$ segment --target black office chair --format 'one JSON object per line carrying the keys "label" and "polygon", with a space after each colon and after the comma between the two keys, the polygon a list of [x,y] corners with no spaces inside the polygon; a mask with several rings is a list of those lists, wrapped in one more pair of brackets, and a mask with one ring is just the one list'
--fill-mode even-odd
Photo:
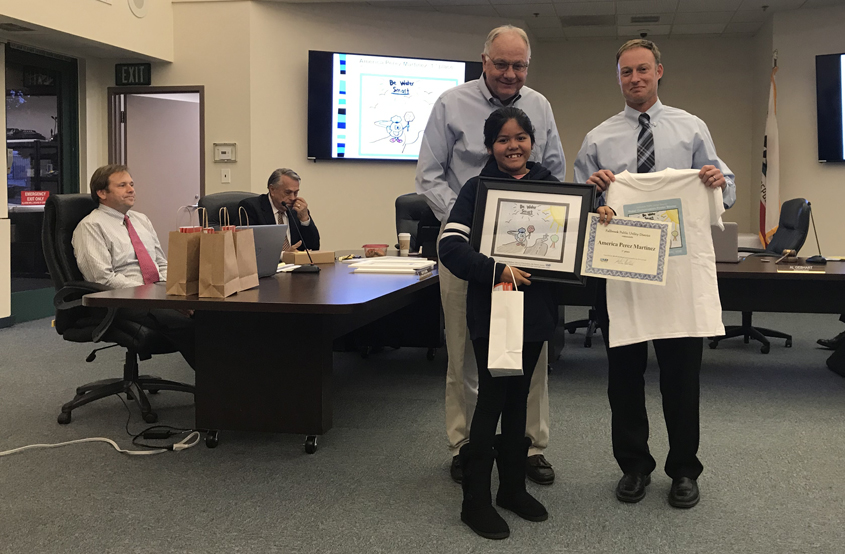
{"label": "black office chair", "polygon": [[[778,227],[766,249],[743,247],[738,248],[740,252],[749,252],[753,256],[781,257],[786,249],[798,252],[805,242],[809,229],[811,207],[808,201],[802,198],[788,200],[783,203],[779,217]],[[742,324],[738,326],[726,326],[726,335],[711,338],[710,347],[715,349],[721,340],[741,336],[746,344],[753,338],[761,343],[761,352],[765,354],[770,351],[770,343],[766,337],[785,339],[785,347],[790,348],[792,344],[792,336],[782,332],[765,328],[755,328],[752,324],[752,312],[742,312]]]}
{"label": "black office chair", "polygon": [[411,235],[410,252],[418,252],[421,246],[423,256],[430,259],[436,259],[436,243],[440,227],[440,223],[426,202],[424,196],[414,193],[398,196],[395,203],[396,233],[407,233]]}
{"label": "black office chair", "polygon": [[[85,281],[77,265],[71,240],[75,228],[96,206],[90,195],[84,194],[52,195],[47,200],[42,231],[42,243],[48,269],[57,292],[53,298],[56,311],[55,328],[63,339],[73,342],[104,342],[117,343],[104,348],[120,346],[126,348],[123,377],[98,381],[78,387],[74,399],[62,406],[58,421],[61,425],[70,423],[72,410],[99,399],[123,392],[136,401],[146,422],[151,423],[157,421],[157,416],[153,411],[144,391],[156,394],[160,389],[194,393],[194,386],[146,375],[139,375],[138,360],[148,360],[154,354],[163,354],[177,351],[160,334],[142,324],[121,319],[118,309],[89,308],[82,305],[82,298],[85,294],[107,290],[105,286]],[[103,348],[96,348],[85,361],[93,361],[97,351]]]}
{"label": "black office chair", "polygon": [[[258,194],[244,191],[228,191],[219,193],[210,194],[203,197],[198,201],[199,208],[205,208],[208,212],[209,225],[215,228],[219,228],[219,211],[221,207],[227,207],[231,223],[235,225],[239,225],[238,212],[238,205],[242,199],[258,196]],[[248,222],[244,221],[245,226]],[[252,225],[256,222],[250,222]]]}

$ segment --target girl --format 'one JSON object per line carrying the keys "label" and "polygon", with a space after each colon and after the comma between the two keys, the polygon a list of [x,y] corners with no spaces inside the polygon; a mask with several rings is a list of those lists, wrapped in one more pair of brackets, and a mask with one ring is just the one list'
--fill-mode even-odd
{"label": "girl", "polygon": [[[531,378],[544,341],[552,339],[557,320],[557,303],[550,284],[530,281],[531,273],[498,263],[494,259],[475,251],[469,242],[479,177],[557,181],[546,168],[529,160],[534,142],[534,129],[528,116],[518,108],[509,107],[495,110],[484,124],[484,143],[491,157],[479,176],[470,180],[462,187],[441,238],[440,261],[458,277],[468,281],[467,302],[467,321],[478,367],[478,397],[470,431],[470,442],[460,449],[463,496],[461,519],[476,533],[489,539],[503,539],[509,536],[509,527],[492,505],[491,476],[493,461],[497,462],[500,484],[496,499],[496,504],[530,521],[544,521],[549,517],[544,506],[527,492],[525,486],[525,468],[530,439],[525,436],[527,398]],[[524,293],[523,376],[492,378],[487,366],[492,280],[495,270],[496,282],[515,283]],[[500,416],[502,435],[495,435]]]}

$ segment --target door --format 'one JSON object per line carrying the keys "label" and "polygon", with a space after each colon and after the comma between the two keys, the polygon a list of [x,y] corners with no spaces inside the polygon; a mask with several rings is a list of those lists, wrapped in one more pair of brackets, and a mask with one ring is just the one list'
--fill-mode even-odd
{"label": "door", "polygon": [[52,303],[53,287],[46,265],[41,245],[41,231],[46,195],[79,192],[78,139],[78,77],[76,60],[58,55],[43,55],[5,44],[5,91],[7,195],[10,230],[11,310],[14,321],[19,322],[49,316],[55,312]]}
{"label": "door", "polygon": [[133,209],[148,216],[151,220],[162,244],[162,248],[167,252],[167,233],[187,223],[188,215],[179,209],[185,206],[195,206],[204,191],[203,118],[203,87],[131,87],[133,88],[109,88],[110,124],[110,163],[121,163],[128,165],[136,188],[136,203]]}

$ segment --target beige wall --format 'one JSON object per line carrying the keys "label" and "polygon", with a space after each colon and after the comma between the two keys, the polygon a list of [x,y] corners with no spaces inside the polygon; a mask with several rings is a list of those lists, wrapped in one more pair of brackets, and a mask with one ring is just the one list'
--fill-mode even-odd
{"label": "beige wall", "polygon": [[[75,37],[127,50],[152,59],[172,61],[174,30],[171,4],[169,0],[150,0],[146,1],[147,15],[138,19],[131,11],[126,0],[116,0],[109,4],[95,0],[0,0],[0,14],[20,21]],[[51,40],[57,37],[47,37]],[[19,39],[26,40],[26,36]]]}
{"label": "beige wall", "polygon": [[[153,84],[159,86],[182,85],[205,85],[205,148],[206,194],[228,190],[251,190],[251,114],[252,110],[250,77],[252,70],[250,58],[250,2],[174,3],[174,20],[177,31],[175,38],[175,64],[153,64]],[[230,164],[213,164],[213,146],[215,142],[236,143],[238,162]],[[231,168],[231,185],[220,184],[220,167]]]}
{"label": "beige wall", "polygon": [[[395,243],[394,201],[397,196],[414,190],[414,164],[406,162],[322,161],[315,163],[306,161],[307,50],[332,50],[455,59],[478,60],[487,31],[501,22],[493,19],[345,6],[312,6],[238,2],[234,3],[174,3],[174,18],[177,31],[175,51],[176,63],[154,69],[154,84],[205,84],[206,96],[206,193],[233,190],[266,191],[266,179],[275,167],[292,166],[303,178],[302,195],[308,201],[321,232],[324,249],[356,248],[367,242]],[[220,164],[214,164],[211,149],[212,142],[238,142],[238,161],[232,167],[232,185],[219,183]],[[213,35],[205,31],[210,28],[218,29]]]}
{"label": "beige wall", "polygon": [[[774,17],[773,46],[778,52],[778,118],[780,145],[780,201],[803,196],[811,202],[823,253],[827,255],[845,255],[845,249],[841,238],[845,232],[845,223],[840,215],[845,201],[845,164],[818,163],[815,82],[815,55],[845,52],[845,7],[777,13]],[[801,253],[808,256],[817,252],[814,238],[809,236]]]}
{"label": "beige wall", "polygon": [[[737,204],[723,216],[725,220],[738,222],[743,233],[750,224],[747,216],[751,189],[756,190],[755,176],[749,165],[751,142],[751,58],[750,53],[751,39],[661,39],[656,40],[661,51],[665,72],[658,92],[663,103],[686,110],[698,116],[708,125],[720,156],[736,175],[737,191]],[[552,105],[567,159],[567,179],[574,179],[573,164],[586,133],[606,119],[625,108],[615,73],[615,54],[622,41],[616,39],[545,43],[535,46],[528,84],[546,95]]]}

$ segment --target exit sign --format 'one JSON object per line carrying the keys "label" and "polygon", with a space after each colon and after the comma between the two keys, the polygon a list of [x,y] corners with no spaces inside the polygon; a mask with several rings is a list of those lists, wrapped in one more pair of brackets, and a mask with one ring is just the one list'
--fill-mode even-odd
{"label": "exit sign", "polygon": [[116,86],[142,86],[151,85],[151,63],[139,63],[137,64],[115,64],[115,82]]}

